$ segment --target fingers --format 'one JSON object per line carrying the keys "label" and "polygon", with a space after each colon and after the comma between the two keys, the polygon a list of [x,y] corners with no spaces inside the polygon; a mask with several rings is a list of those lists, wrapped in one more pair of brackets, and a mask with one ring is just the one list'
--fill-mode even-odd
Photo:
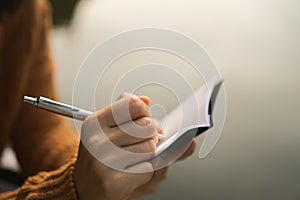
{"label": "fingers", "polygon": [[163,129],[161,127],[160,123],[157,119],[153,119],[153,121],[158,132],[158,133],[163,134]]}
{"label": "fingers", "polygon": [[[133,173],[137,174],[135,175],[140,175],[140,183],[145,183],[149,182],[152,178],[154,173],[154,170],[152,164],[149,162],[142,162],[137,164],[136,164],[126,169],[126,170],[130,176]],[[141,185],[143,184],[138,184]],[[137,186],[139,185],[135,185]],[[134,187],[136,188],[138,187]]]}
{"label": "fingers", "polygon": [[136,144],[123,147],[124,150],[135,153],[150,153],[154,154],[156,149],[156,144],[158,143],[158,139],[159,138],[155,137]]}
{"label": "fingers", "polygon": [[[86,138],[84,143],[89,145],[89,149],[95,154],[97,158],[107,163],[114,165],[121,169],[142,161],[149,159],[153,155],[156,150],[156,146],[158,142],[158,136],[160,130],[157,125],[149,116],[148,105],[150,102],[147,97],[140,98],[134,95],[123,95],[124,97],[120,97],[118,101],[113,103],[111,106],[107,106],[86,119],[84,122],[82,130],[82,138]],[[130,116],[126,118],[127,116],[123,117],[119,114],[119,120],[116,122],[113,109],[117,112],[122,112],[129,105]],[[131,153],[145,153],[139,156]],[[126,100],[130,100],[128,105],[126,104]],[[110,153],[106,157],[104,152]],[[133,117],[134,121],[131,121],[131,117]],[[119,125],[116,123],[122,123]]]}
{"label": "fingers", "polygon": [[99,122],[100,122],[101,126],[107,126],[112,127],[123,124],[124,123],[135,120],[139,118],[148,117],[150,117],[149,108],[147,104],[141,99],[138,97],[134,95],[128,95],[105,107],[99,111],[96,112],[97,117]]}
{"label": "fingers", "polygon": [[[146,96],[139,96],[140,99],[148,106],[150,106],[151,102],[150,98]],[[132,96],[133,94],[125,92],[123,93],[115,100],[119,100],[126,97]]]}
{"label": "fingers", "polygon": [[[86,199],[128,199],[136,189],[149,182],[153,176],[153,167],[151,163],[144,161],[150,159],[154,154],[158,140],[157,134],[161,131],[156,124],[150,117],[149,106],[151,102],[149,98],[144,96],[138,97],[134,95],[123,94],[116,102],[96,112],[85,120],[82,127],[82,137],[87,148],[80,148],[78,159],[75,170],[76,186],[83,187],[77,191],[82,194],[90,193],[91,198]],[[116,149],[115,143],[118,147]]]}
{"label": "fingers", "polygon": [[148,139],[154,137],[158,134],[158,130],[155,123],[153,122],[151,118],[147,117],[146,117],[135,120],[134,123],[129,122],[122,125],[121,126],[112,128],[112,131],[108,134],[107,135],[110,140],[115,144],[121,147],[133,144],[139,143]]}
{"label": "fingers", "polygon": [[[157,126],[157,125],[150,117],[149,109],[150,101],[149,97],[143,96],[138,97],[132,94],[126,93],[121,94],[115,103],[109,106],[107,106],[101,110],[95,113],[98,120],[101,126],[109,139],[115,144],[121,147],[144,142],[149,139],[154,138],[161,130]],[[133,151],[140,148],[143,145],[138,145],[133,147]],[[155,141],[158,139],[154,139]]]}

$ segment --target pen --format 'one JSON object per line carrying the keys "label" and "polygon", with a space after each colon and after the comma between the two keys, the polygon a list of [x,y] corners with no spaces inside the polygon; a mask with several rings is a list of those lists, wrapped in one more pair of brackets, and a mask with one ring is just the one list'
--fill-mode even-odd
{"label": "pen", "polygon": [[[24,101],[25,102],[33,105],[44,110],[52,112],[69,117],[84,121],[85,118],[92,114],[93,114],[93,112],[76,107],[66,104],[52,100],[48,98],[42,97],[43,96],[37,97],[38,98],[28,96],[24,96],[23,102]],[[164,136],[160,134],[157,134],[158,138],[160,139],[164,138]]]}
{"label": "pen", "polygon": [[72,106],[59,102],[46,98],[41,96],[36,98],[35,97],[25,96],[24,97],[24,102],[31,104],[39,108],[52,112],[66,116],[80,120],[82,120],[82,121],[88,116],[92,114],[93,112],[79,108]]}

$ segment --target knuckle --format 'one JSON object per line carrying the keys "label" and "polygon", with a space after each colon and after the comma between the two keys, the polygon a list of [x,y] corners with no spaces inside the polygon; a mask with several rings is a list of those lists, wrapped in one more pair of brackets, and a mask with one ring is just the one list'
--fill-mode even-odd
{"label": "knuckle", "polygon": [[122,92],[117,99],[118,100],[126,97],[130,95],[130,93],[124,92]]}
{"label": "knuckle", "polygon": [[138,125],[145,127],[151,126],[153,124],[153,120],[149,117],[145,117],[140,120],[140,124]]}
{"label": "knuckle", "polygon": [[148,111],[143,101],[138,97],[134,95],[131,95],[129,98],[129,106],[131,114],[138,116],[144,116],[142,115],[146,116],[148,115]]}
{"label": "knuckle", "polygon": [[135,126],[136,130],[142,138],[149,138],[154,136],[154,133],[155,135],[157,131],[153,120],[149,117],[144,117],[135,121],[135,122],[137,126],[136,127]]}
{"label": "knuckle", "polygon": [[132,104],[134,106],[139,104],[140,103],[140,99],[136,96],[135,95],[131,95],[127,98],[129,98],[129,102],[131,106]]}

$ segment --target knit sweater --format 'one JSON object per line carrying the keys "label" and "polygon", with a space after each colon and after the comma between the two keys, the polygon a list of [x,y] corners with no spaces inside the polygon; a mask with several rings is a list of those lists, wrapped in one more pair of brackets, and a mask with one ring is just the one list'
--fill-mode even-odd
{"label": "knit sweater", "polygon": [[1,153],[5,145],[10,144],[15,151],[24,176],[29,177],[21,187],[14,191],[6,193],[0,194],[0,199],[76,199],[76,194],[73,179],[74,164],[79,142],[77,136],[71,126],[65,122],[63,117],[41,110],[35,108],[22,102],[23,96],[28,95],[37,96],[42,95],[51,98],[56,98],[55,89],[53,82],[53,65],[50,54],[48,36],[49,30],[51,27],[51,12],[47,0],[22,0],[19,6],[12,11],[7,12],[3,14],[0,23],[0,92],[1,96],[0,101],[0,151]]}

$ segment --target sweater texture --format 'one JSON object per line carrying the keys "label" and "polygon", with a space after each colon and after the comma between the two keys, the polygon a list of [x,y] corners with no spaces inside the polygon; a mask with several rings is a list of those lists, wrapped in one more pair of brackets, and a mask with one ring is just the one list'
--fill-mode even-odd
{"label": "sweater texture", "polygon": [[64,117],[44,111],[23,103],[23,95],[38,96],[42,95],[49,98],[56,99],[56,92],[53,78],[54,74],[54,70],[49,47],[49,32],[51,28],[51,10],[46,0],[22,0],[18,6],[13,10],[8,11],[2,14],[0,24],[0,95],[1,93],[0,104],[1,109],[0,116],[0,153],[8,143],[15,151],[24,176],[28,177],[24,184],[19,188],[11,192],[0,194],[0,199],[77,199],[73,179],[74,165],[78,148],[79,140],[72,127],[65,121]]}

